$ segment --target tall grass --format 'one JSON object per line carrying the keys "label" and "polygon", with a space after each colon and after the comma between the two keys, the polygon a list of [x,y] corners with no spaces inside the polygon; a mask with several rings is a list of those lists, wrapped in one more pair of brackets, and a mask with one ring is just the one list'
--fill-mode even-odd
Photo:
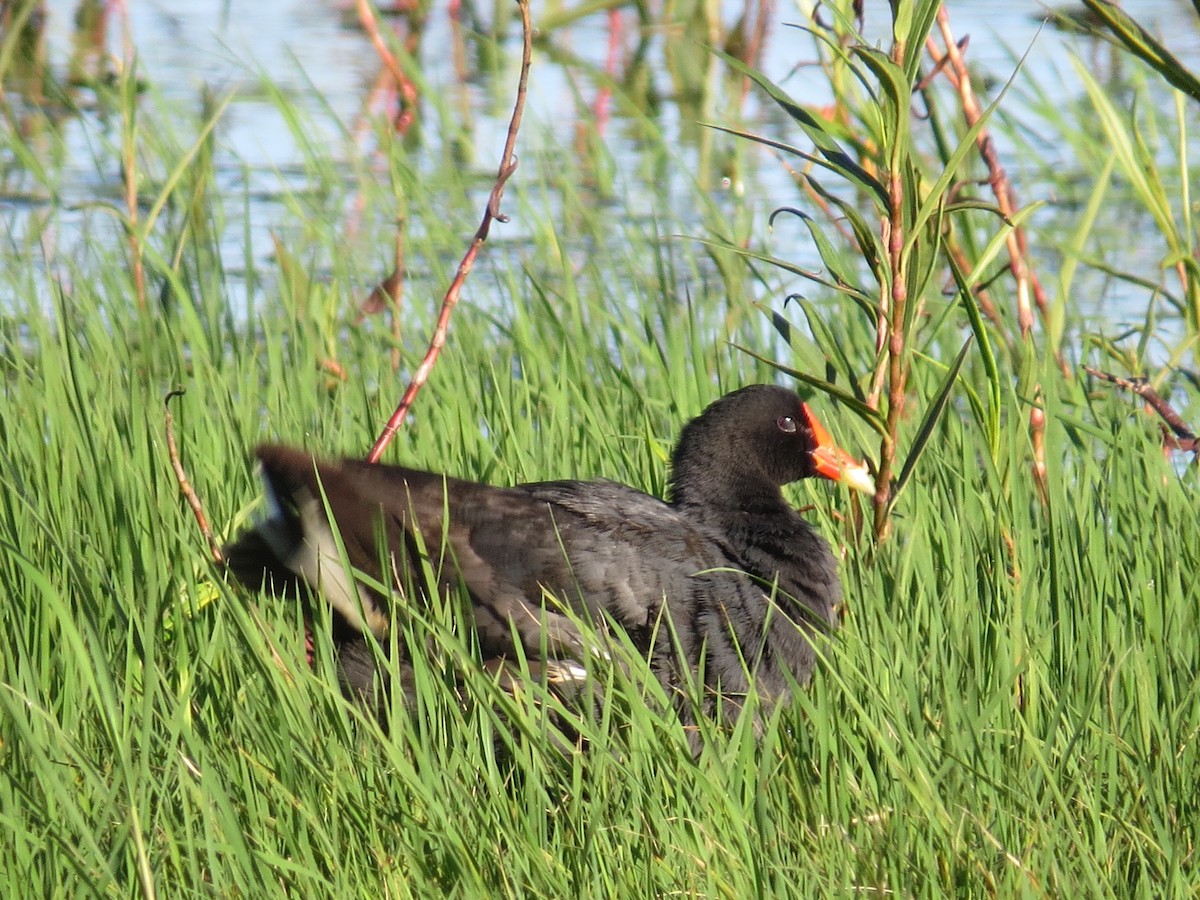
{"label": "tall grass", "polygon": [[[411,272],[400,344],[403,366],[419,359],[441,277],[472,229],[485,188],[453,163],[394,147],[388,186],[350,180],[312,147],[313,190],[291,196],[274,270],[260,270],[248,251],[244,310],[217,278],[219,228],[197,226],[171,204],[142,242],[148,306],[139,309],[126,242],[102,243],[56,263],[54,292],[36,272],[5,267],[0,434],[0,881],[9,896],[432,896],[817,896],[872,892],[919,896],[1188,896],[1199,890],[1200,620],[1194,574],[1200,567],[1200,531],[1194,471],[1182,476],[1162,454],[1155,429],[1121,400],[1060,377],[1051,353],[1021,361],[1044,390],[1047,478],[1044,498],[1028,475],[1030,449],[1016,360],[1001,358],[999,382],[970,356],[881,545],[859,539],[857,500],[822,486],[801,485],[792,497],[841,554],[848,615],[811,689],[770,719],[765,734],[713,734],[696,760],[679,725],[659,715],[644,672],[595,667],[611,698],[584,727],[590,750],[562,755],[551,716],[527,695],[506,696],[477,667],[451,610],[411,627],[437,634],[439,653],[418,665],[418,701],[381,725],[341,700],[326,648],[306,667],[299,609],[234,588],[212,567],[165,458],[162,397],[178,383],[188,388],[175,417],[184,463],[216,527],[229,537],[252,513],[258,492],[247,461],[254,442],[280,438],[330,452],[365,453],[397,395],[386,322],[353,325],[355,303],[380,272],[372,247],[388,246],[391,224],[370,223],[349,243],[343,226],[348,186],[385,211],[402,189],[408,209]],[[749,280],[704,244],[665,237],[697,230],[637,175],[587,182],[564,175],[569,147],[529,150],[506,203],[520,238],[497,233],[468,285],[445,353],[388,458],[496,483],[569,476],[615,478],[660,494],[677,427],[725,389],[779,376],[732,343],[821,375],[830,352],[819,328],[797,326],[785,347],[746,294],[727,294],[732,278],[771,300],[788,292],[780,272],[756,265]],[[201,121],[157,142],[156,167],[211,225],[244,215],[239,198],[216,194]],[[939,391],[951,356],[932,316],[907,389],[927,399]],[[869,356],[870,334],[854,310],[822,298],[810,304],[829,328]],[[842,443],[856,448],[872,437],[866,426],[817,398]],[[981,426],[969,401],[1001,384],[998,441]],[[615,164],[594,143],[582,168],[612,174]],[[647,171],[675,164],[664,146],[649,144]],[[333,356],[349,375],[343,382],[320,363]],[[1081,316],[1068,309],[1064,341]]]}

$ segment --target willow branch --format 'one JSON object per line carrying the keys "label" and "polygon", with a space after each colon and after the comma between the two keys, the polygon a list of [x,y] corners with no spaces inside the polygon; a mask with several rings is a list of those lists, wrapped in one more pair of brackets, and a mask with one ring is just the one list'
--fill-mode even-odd
{"label": "willow branch", "polygon": [[[1022,337],[1029,337],[1033,324],[1031,297],[1045,320],[1048,315],[1046,295],[1040,281],[1029,266],[1026,236],[1023,228],[1017,227],[1011,230],[1006,239],[1011,268],[1017,287],[1018,322]],[[948,62],[943,71],[958,93],[967,126],[972,127],[982,118],[982,111],[973,90],[963,55],[952,34],[947,11],[944,6],[937,12],[937,21],[946,48],[944,54],[939,54],[931,38],[927,48],[939,65]],[[1015,195],[1010,181],[1002,165],[989,131],[983,128],[978,134],[976,142],[989,174],[988,180],[999,208],[1005,217],[1011,219],[1016,211]]]}
{"label": "willow branch", "polygon": [[451,315],[458,302],[462,286],[473,267],[475,259],[487,238],[493,220],[508,221],[499,210],[506,184],[517,166],[514,150],[525,103],[531,58],[532,34],[528,0],[517,0],[521,16],[523,32],[523,54],[516,99],[497,176],[479,226],[470,245],[459,264],[456,274],[444,297],[436,324],[425,355],[413,376],[399,403],[367,457],[368,463],[378,462],[387,446],[407,415],[419,391],[424,385],[446,342]]}
{"label": "willow branch", "polygon": [[1170,430],[1171,434],[1163,436],[1171,448],[1200,454],[1200,442],[1194,432],[1168,402],[1155,391],[1146,377],[1139,377],[1128,379],[1095,369],[1084,365],[1085,372],[1092,376],[1137,394],[1159,415]]}
{"label": "willow branch", "polygon": [[210,527],[201,502],[187,477],[179,456],[174,429],[173,415],[170,408],[170,401],[176,397],[182,397],[185,393],[184,388],[176,388],[168,393],[164,399],[166,440],[169,457],[180,491],[190,506],[199,528],[208,545],[214,563],[221,565],[224,561],[220,546],[216,540]]}

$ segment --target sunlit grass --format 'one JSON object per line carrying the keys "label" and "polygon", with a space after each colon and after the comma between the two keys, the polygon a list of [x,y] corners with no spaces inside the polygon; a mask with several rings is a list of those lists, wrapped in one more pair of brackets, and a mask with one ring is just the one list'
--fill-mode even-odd
{"label": "sunlit grass", "polygon": [[[434,300],[477,218],[485,189],[451,163],[421,170],[399,150],[387,176],[355,181],[319,157],[310,167],[317,189],[293,200],[275,270],[258,270],[247,252],[248,307],[238,308],[217,278],[216,233],[165,215],[147,262],[150,309],[137,312],[123,245],[96,246],[65,264],[64,294],[48,298],[23,272],[5,269],[0,462],[0,881],[35,895],[400,896],[818,896],[851,894],[1045,896],[1192,895],[1196,890],[1200,709],[1197,478],[1163,459],[1156,430],[1117,396],[1094,397],[1038,360],[1047,413],[1048,499],[1042,504],[1029,474],[1028,398],[1005,391],[998,454],[957,393],[897,509],[892,537],[879,547],[860,537],[854,498],[826,486],[800,486],[793,497],[844,558],[846,621],[811,689],[769,721],[764,735],[713,733],[696,760],[680,725],[663,716],[646,672],[592,663],[613,698],[580,726],[590,750],[564,755],[545,706],[501,693],[475,663],[451,612],[433,622],[440,654],[417,666],[418,699],[381,724],[342,701],[326,651],[306,667],[299,609],[236,589],[212,566],[165,456],[162,397],[178,383],[188,390],[174,411],[183,461],[217,531],[227,538],[252,514],[258,491],[247,459],[256,441],[283,440],[335,453],[365,453],[422,350]],[[548,152],[542,165],[531,151],[505,202],[522,238],[496,233],[466,290],[446,351],[387,458],[497,483],[572,476],[614,478],[660,494],[677,427],[728,388],[776,376],[729,342],[822,374],[827,350],[798,317],[792,349],[779,342],[742,282],[701,244],[664,236],[701,231],[628,175],[605,182],[604,202],[562,171],[569,154]],[[402,192],[411,224],[400,375],[391,371],[388,323],[353,324],[357,305],[384,269],[374,248],[390,245],[390,225],[369,222],[348,248],[344,212],[353,190],[367,191],[368,208],[390,210]],[[853,360],[873,354],[860,315],[820,298],[814,302]],[[815,402],[845,445],[865,446],[868,431],[820,397]],[[208,194],[214,220],[242,215],[241,199]],[[933,365],[915,374],[912,392],[930,397],[942,375]],[[921,353],[958,350],[957,335],[922,335]],[[974,357],[963,369],[964,384],[982,395],[987,375]],[[176,277],[172,250],[182,245],[191,268]],[[320,364],[333,357],[349,374],[342,382]],[[788,291],[760,266],[773,300]],[[189,171],[195,186],[214,173]]]}

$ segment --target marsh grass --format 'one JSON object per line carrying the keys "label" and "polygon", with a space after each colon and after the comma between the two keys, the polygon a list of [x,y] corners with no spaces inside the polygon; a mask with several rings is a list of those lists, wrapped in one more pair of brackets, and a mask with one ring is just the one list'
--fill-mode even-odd
{"label": "marsh grass", "polygon": [[[408,626],[439,649],[416,663],[417,700],[381,723],[342,700],[325,646],[308,669],[298,608],[236,589],[211,564],[165,458],[162,397],[178,383],[188,388],[175,416],[183,461],[216,528],[227,538],[252,515],[258,493],[247,459],[254,442],[277,438],[336,453],[364,454],[399,393],[385,322],[351,326],[354,306],[380,272],[371,248],[388,244],[386,222],[348,243],[342,225],[349,180],[312,146],[314,190],[283,199],[298,218],[286,225],[275,270],[261,270],[246,251],[247,306],[240,310],[217,278],[219,223],[241,216],[240,198],[204,193],[204,229],[168,213],[144,244],[149,305],[138,310],[124,243],[109,243],[55,263],[60,291],[14,267],[4,269],[3,410],[0,422],[0,882],[7,896],[841,896],[1192,896],[1197,890],[1200,676],[1196,577],[1200,556],[1195,477],[1164,460],[1154,428],[1123,401],[1060,378],[1051,355],[1026,361],[1043,387],[1049,472],[1044,503],[1028,475],[1027,397],[1006,386],[994,444],[964,398],[995,383],[973,354],[895,513],[892,538],[877,546],[862,537],[855,499],[823,486],[801,485],[792,496],[841,555],[847,618],[812,686],[755,736],[747,725],[708,736],[698,760],[645,670],[588,662],[611,698],[577,723],[590,749],[563,755],[548,706],[536,687],[509,697],[478,667],[452,605]],[[786,345],[746,294],[729,294],[729,260],[669,233],[697,233],[633,176],[602,180],[601,194],[563,174],[564,147],[530,154],[507,201],[522,238],[496,237],[469,283],[445,353],[387,458],[497,483],[568,476],[613,478],[662,494],[670,445],[681,422],[728,388],[779,377],[731,341],[810,373],[825,371],[829,335],[870,343],[854,308],[813,300],[829,331],[801,327]],[[405,366],[419,358],[442,271],[462,246],[486,188],[450,161],[418,163],[396,148],[387,185],[359,178],[369,208],[392,209],[398,190],[406,199],[413,266],[399,345]],[[936,394],[965,324],[925,338],[909,388],[917,397]],[[203,135],[203,122],[160,145],[159,170],[172,173]],[[868,429],[820,398],[820,411],[846,446],[862,447]],[[200,151],[173,191],[195,198],[214,181],[211,157]],[[755,265],[752,287],[778,289],[780,273]],[[594,144],[583,168],[612,173],[614,163]],[[648,171],[672,164],[663,146],[649,146]],[[332,354],[350,375],[342,382],[318,364]],[[1018,383],[1010,361],[1000,359],[1002,385]]]}

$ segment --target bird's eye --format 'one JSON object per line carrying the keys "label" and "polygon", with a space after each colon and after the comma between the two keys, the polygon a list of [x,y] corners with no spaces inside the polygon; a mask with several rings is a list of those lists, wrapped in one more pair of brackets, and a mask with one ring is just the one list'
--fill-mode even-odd
{"label": "bird's eye", "polygon": [[782,432],[791,434],[797,432],[797,424],[795,419],[790,416],[782,416],[777,419],[777,426]]}

